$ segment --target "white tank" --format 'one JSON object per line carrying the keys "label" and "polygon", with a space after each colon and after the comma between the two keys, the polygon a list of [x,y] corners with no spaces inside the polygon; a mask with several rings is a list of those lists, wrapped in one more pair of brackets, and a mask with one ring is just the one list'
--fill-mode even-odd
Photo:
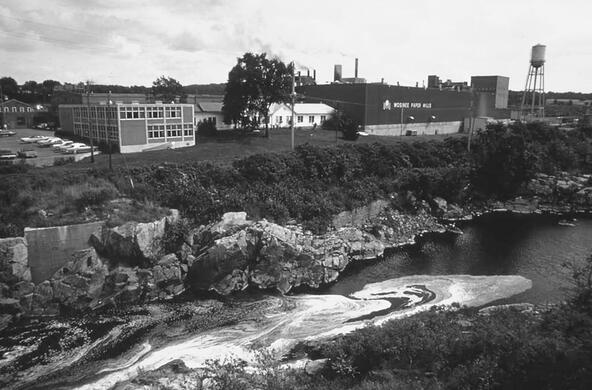
{"label": "white tank", "polygon": [[545,64],[545,55],[546,47],[545,45],[537,44],[532,47],[531,58],[531,65],[538,68]]}

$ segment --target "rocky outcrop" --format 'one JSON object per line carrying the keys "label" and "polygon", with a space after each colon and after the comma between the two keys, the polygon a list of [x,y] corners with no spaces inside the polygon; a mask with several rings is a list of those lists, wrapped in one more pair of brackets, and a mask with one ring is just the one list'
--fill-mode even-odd
{"label": "rocky outcrop", "polygon": [[383,210],[371,220],[365,221],[374,223],[363,226],[352,226],[342,227],[323,235],[314,235],[298,226],[285,227],[266,221],[251,222],[243,218],[235,219],[225,216],[223,220],[238,220],[239,223],[225,224],[217,223],[208,228],[203,227],[198,230],[201,238],[208,235],[213,238],[211,242],[200,249],[195,245],[197,255],[189,272],[188,283],[197,291],[212,290],[224,295],[252,286],[264,289],[275,289],[285,294],[295,287],[301,286],[316,287],[335,281],[341,272],[354,260],[374,259],[382,255],[386,248],[402,245],[412,242],[415,236],[425,231],[445,230],[440,224],[424,210],[415,215],[405,215],[392,210]]}
{"label": "rocky outcrop", "polygon": [[31,281],[31,272],[28,263],[27,241],[22,237],[16,237],[14,238],[6,238],[0,239],[0,282],[6,282],[10,279],[14,281]]}
{"label": "rocky outcrop", "polygon": [[179,220],[179,211],[172,209],[170,215],[157,221],[144,223],[132,222],[128,222],[120,226],[112,228],[104,227],[97,232],[91,235],[90,242],[97,251],[108,258],[123,260],[139,265],[154,264],[162,254],[162,250],[161,242],[165,235],[167,227]]}

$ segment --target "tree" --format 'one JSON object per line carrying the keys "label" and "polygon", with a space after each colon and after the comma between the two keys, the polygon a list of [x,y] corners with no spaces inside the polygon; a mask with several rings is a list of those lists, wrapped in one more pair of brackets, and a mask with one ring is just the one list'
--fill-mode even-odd
{"label": "tree", "polygon": [[327,120],[323,124],[323,129],[329,130],[333,130],[342,132],[344,139],[356,141],[359,137],[358,131],[360,126],[359,122],[352,118],[348,115],[341,111],[335,111],[333,115]]}
{"label": "tree", "polygon": [[4,77],[0,78],[0,86],[2,90],[3,95],[8,98],[16,98],[18,94],[18,85],[17,83],[13,78],[9,77]]}
{"label": "tree", "polygon": [[278,59],[268,59],[265,53],[255,54],[248,52],[238,59],[236,64],[229,73],[225,91],[222,111],[224,115],[224,121],[228,124],[232,123],[239,124],[244,128],[255,128],[263,119],[266,129],[266,136],[268,133],[269,111],[271,104],[284,102],[288,101],[291,88],[292,65],[287,65]]}
{"label": "tree", "polygon": [[162,76],[154,81],[152,88],[152,93],[156,99],[161,100],[168,103],[169,102],[176,101],[176,99],[180,99],[180,101],[185,101],[186,97],[182,85],[178,81],[171,77]]}

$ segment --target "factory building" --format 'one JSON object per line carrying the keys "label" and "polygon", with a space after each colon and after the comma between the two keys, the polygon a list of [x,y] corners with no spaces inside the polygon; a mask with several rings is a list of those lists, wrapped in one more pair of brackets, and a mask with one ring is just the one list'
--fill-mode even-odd
{"label": "factory building", "polygon": [[195,145],[194,116],[194,106],[190,104],[118,104],[108,105],[103,103],[86,105],[80,104],[59,106],[59,115],[62,132],[71,134],[86,139],[92,138],[94,144],[111,145],[122,153],[129,153],[169,148],[177,148]]}
{"label": "factory building", "polygon": [[394,86],[383,83],[368,83],[365,79],[358,76],[358,59],[356,59],[354,78],[343,78],[341,65],[334,65],[334,80],[331,84],[319,85],[303,85],[296,89],[305,102],[324,103],[343,112],[359,122],[362,130],[369,134],[385,136],[447,134],[459,132],[465,128],[468,117],[470,128],[474,128],[475,118],[485,118],[483,122],[509,118],[510,114],[507,108],[508,96],[509,78],[501,76],[473,76],[470,87],[467,82],[441,81],[437,75],[428,75],[428,87],[419,87],[418,82],[415,87]]}
{"label": "factory building", "polygon": [[305,101],[314,102],[322,102],[344,112],[360,123],[363,130],[370,134],[377,135],[396,136],[408,134],[446,134],[458,132],[461,128],[464,118],[471,115],[471,109],[472,91],[430,89],[414,87],[393,86],[380,83],[334,83],[332,84],[300,87],[297,91],[304,96]]}

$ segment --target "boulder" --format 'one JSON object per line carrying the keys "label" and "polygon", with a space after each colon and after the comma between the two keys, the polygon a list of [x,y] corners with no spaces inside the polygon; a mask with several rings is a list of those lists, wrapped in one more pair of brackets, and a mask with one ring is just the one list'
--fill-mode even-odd
{"label": "boulder", "polygon": [[13,238],[6,238],[0,239],[0,278],[13,277],[17,280],[31,281],[31,272],[28,263],[28,256],[27,243],[24,237],[17,237]]}
{"label": "boulder", "polygon": [[220,238],[214,241],[213,245],[195,260],[189,272],[189,277],[194,288],[198,290],[209,290],[212,285],[221,281],[235,270],[245,270],[249,264],[256,256],[259,240],[259,233],[249,228],[246,228],[228,236]]}
{"label": "boulder", "polygon": [[145,223],[132,222],[128,222],[120,226],[112,228],[104,227],[98,232],[91,235],[90,242],[99,252],[112,259],[126,260],[134,264],[152,264],[156,262],[160,256],[163,250],[161,244],[163,238],[169,225],[179,220],[179,215],[177,210],[172,209],[170,215],[157,221]]}

